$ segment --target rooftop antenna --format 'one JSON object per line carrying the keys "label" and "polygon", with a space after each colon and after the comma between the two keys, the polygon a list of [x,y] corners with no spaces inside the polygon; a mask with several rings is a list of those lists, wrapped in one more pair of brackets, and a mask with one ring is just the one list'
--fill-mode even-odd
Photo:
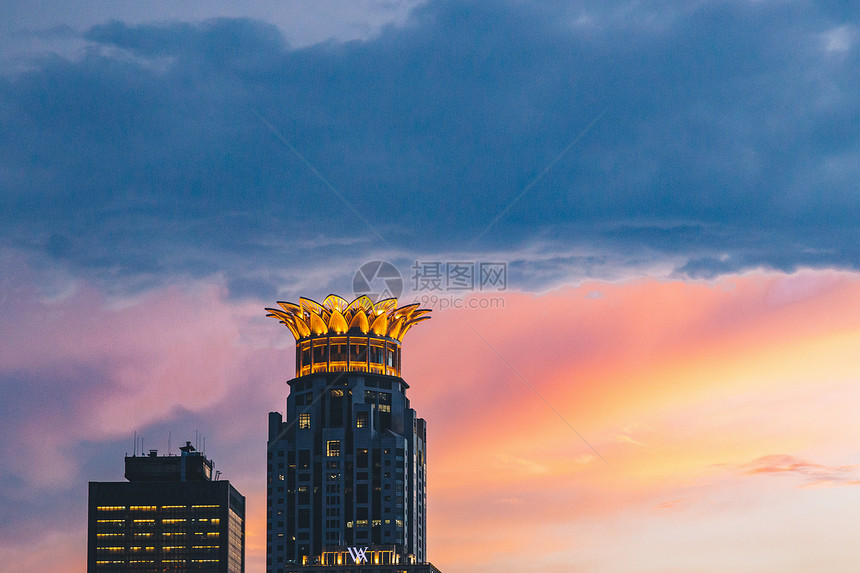
{"label": "rooftop antenna", "polygon": [[171,436],[172,432],[170,430],[168,433],[168,443],[167,454],[170,455],[171,451]]}
{"label": "rooftop antenna", "polygon": [[137,433],[138,432],[134,431],[134,435],[133,456],[137,457],[136,456],[137,452]]}

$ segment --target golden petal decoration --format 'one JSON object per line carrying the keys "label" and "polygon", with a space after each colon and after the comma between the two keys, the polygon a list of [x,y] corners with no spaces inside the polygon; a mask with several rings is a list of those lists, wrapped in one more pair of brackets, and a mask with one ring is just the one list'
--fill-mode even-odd
{"label": "golden petal decoration", "polygon": [[415,320],[421,318],[431,318],[428,316],[424,316],[431,312],[429,309],[415,309],[411,314],[409,320]]}
{"label": "golden petal decoration", "polygon": [[321,315],[324,310],[324,307],[315,301],[311,299],[300,297],[299,301],[302,308],[310,314],[314,314]]}
{"label": "golden petal decoration", "polygon": [[300,335],[298,331],[294,325],[290,322],[283,322],[293,335],[296,340],[298,341],[300,337]]}
{"label": "golden petal decoration", "polygon": [[397,303],[397,298],[389,298],[381,300],[374,304],[374,313],[378,316],[382,314],[387,314],[396,307]]}
{"label": "golden petal decoration", "polygon": [[303,319],[298,316],[293,317],[295,326],[300,335],[301,338],[308,337],[311,333],[310,329],[307,324]]}
{"label": "golden petal decoration", "polygon": [[286,312],[294,314],[301,312],[301,306],[293,303],[278,301],[277,304],[281,306]]}
{"label": "golden petal decoration", "polygon": [[362,295],[351,302],[344,313],[345,315],[352,316],[350,313],[355,313],[361,310],[368,311],[372,311],[373,307],[373,303],[370,298],[365,295]]}
{"label": "golden petal decoration", "polygon": [[310,314],[310,328],[312,333],[316,335],[326,334],[329,330],[328,326],[321,317],[317,314]]}
{"label": "golden petal decoration", "polygon": [[280,301],[276,303],[284,310],[268,309],[269,315],[276,318],[288,328],[297,340],[313,335],[342,334],[354,328],[365,334],[370,334],[400,340],[413,325],[428,318],[429,310],[418,308],[418,302],[398,307],[396,298],[384,299],[374,304],[368,296],[361,296],[349,303],[339,295],[329,294],[322,305],[311,299],[301,297],[298,304]]}
{"label": "golden petal decoration", "polygon": [[299,334],[293,322],[293,317],[284,312],[275,309],[268,308],[265,309],[271,313],[266,316],[271,316],[279,319],[290,331],[293,335],[296,340],[300,338]]}
{"label": "golden petal decoration", "polygon": [[333,309],[328,323],[329,331],[336,334],[342,334],[348,332],[348,325],[342,313],[338,309]]}
{"label": "golden petal decoration", "polygon": [[330,311],[337,311],[342,314],[345,309],[350,305],[346,300],[339,296],[334,294],[329,294],[323,302],[323,306]]}
{"label": "golden petal decoration", "polygon": [[359,309],[355,314],[351,320],[349,324],[349,330],[352,330],[354,328],[358,328],[360,332],[364,334],[368,333],[370,329],[369,322],[366,314],[363,309]]}
{"label": "golden petal decoration", "polygon": [[388,332],[388,337],[396,339],[401,340],[400,333],[402,328],[405,323],[405,319],[403,317],[395,318],[393,324],[390,324]]}
{"label": "golden petal decoration", "polygon": [[264,309],[269,312],[267,316],[271,316],[279,319],[282,321],[286,319],[290,315],[280,310],[269,308]]}
{"label": "golden petal decoration", "polygon": [[412,303],[412,304],[401,307],[395,310],[394,315],[396,317],[403,317],[408,318],[418,307],[420,303]]}
{"label": "golden petal decoration", "polygon": [[372,333],[380,336],[384,336],[387,334],[389,325],[388,318],[387,314],[383,312],[376,317],[371,325],[370,329]]}
{"label": "golden petal decoration", "polygon": [[359,297],[360,305],[363,310],[369,314],[373,312],[374,304],[372,300],[368,296],[364,295]]}

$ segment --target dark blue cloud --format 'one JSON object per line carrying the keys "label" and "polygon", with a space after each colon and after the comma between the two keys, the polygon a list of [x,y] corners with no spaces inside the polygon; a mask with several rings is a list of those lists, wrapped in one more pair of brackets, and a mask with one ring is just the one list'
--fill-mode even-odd
{"label": "dark blue cloud", "polygon": [[[433,2],[415,10],[406,26],[387,28],[375,39],[291,49],[274,26],[242,19],[132,26],[113,21],[88,30],[89,53],[79,61],[46,58],[36,69],[0,80],[0,185],[4,244],[41,251],[82,273],[143,285],[179,274],[225,273],[238,294],[261,295],[284,280],[270,268],[300,269],[381,255],[404,261],[425,255],[505,253],[529,288],[599,272],[589,262],[604,257],[619,269],[671,260],[680,274],[707,276],[761,266],[789,270],[802,266],[858,267],[859,154],[855,125],[860,101],[857,10],[838,3],[714,3],[688,7],[594,2],[570,6]],[[576,251],[587,262],[547,269],[545,261]],[[536,241],[554,256],[530,261]]]}

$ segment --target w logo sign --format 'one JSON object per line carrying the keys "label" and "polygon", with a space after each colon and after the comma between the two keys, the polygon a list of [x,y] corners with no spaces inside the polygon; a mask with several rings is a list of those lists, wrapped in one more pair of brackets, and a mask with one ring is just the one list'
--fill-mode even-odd
{"label": "w logo sign", "polygon": [[363,562],[367,562],[366,554],[368,547],[361,548],[355,547],[348,547],[348,550],[355,563],[356,564],[360,564]]}

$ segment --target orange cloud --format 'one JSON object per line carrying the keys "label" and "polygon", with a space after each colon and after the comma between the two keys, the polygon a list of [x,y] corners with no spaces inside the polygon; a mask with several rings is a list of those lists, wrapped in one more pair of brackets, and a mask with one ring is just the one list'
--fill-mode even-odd
{"label": "orange cloud", "polygon": [[[542,294],[506,293],[502,310],[443,310],[404,341],[403,365],[412,404],[429,425],[429,556],[444,571],[499,572],[559,570],[608,571],[644,570],[640,557],[647,554],[649,570],[737,570],[749,551],[740,546],[751,536],[762,541],[756,558],[780,552],[788,538],[798,563],[824,547],[836,557],[821,562],[833,569],[860,556],[838,551],[849,521],[837,508],[848,507],[857,488],[794,487],[855,482],[860,366],[854,356],[860,344],[860,274],[809,271],[790,275],[758,273],[705,282],[639,280],[619,283],[590,283]],[[83,441],[110,440],[159,421],[190,415],[218,420],[218,464],[248,498],[248,570],[261,571],[265,558],[265,419],[268,410],[282,409],[294,358],[290,334],[269,324],[259,304],[230,303],[217,285],[204,283],[147,293],[131,301],[111,301],[84,285],[43,301],[24,288],[5,301],[0,373],[29,397],[6,422],[18,442],[4,444],[5,468],[37,488],[63,482],[78,470],[72,447]],[[785,526],[793,512],[816,516],[822,505],[822,522],[794,527],[801,533],[827,532],[827,538],[813,544]],[[708,568],[696,551],[708,553],[721,568]],[[687,552],[672,545],[675,538],[688,538]],[[795,480],[771,479],[767,476],[797,476]]]}
{"label": "orange cloud", "polygon": [[[853,450],[850,438],[860,430],[854,411],[860,397],[860,366],[854,356],[860,340],[860,282],[856,274],[810,271],[794,275],[760,274],[724,278],[715,282],[666,282],[646,280],[614,284],[592,283],[540,295],[506,294],[504,309],[439,311],[431,322],[405,343],[404,360],[412,402],[429,423],[430,449],[431,557],[443,564],[472,565],[503,547],[541,547],[544,552],[562,551],[564,541],[540,535],[549,523],[561,528],[588,520],[606,520],[652,508],[707,507],[712,493],[743,478],[730,469],[778,450],[837,459],[836,469]],[[519,570],[494,559],[496,571]],[[832,479],[822,474],[806,476],[819,480]],[[460,537],[444,523],[456,524]]]}

